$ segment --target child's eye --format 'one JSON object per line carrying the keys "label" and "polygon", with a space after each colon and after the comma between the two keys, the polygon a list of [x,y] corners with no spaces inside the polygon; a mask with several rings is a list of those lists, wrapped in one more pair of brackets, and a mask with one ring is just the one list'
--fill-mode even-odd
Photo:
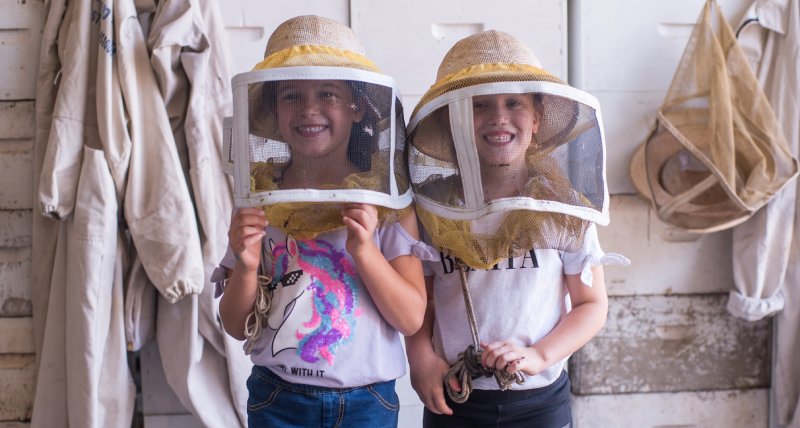
{"label": "child's eye", "polygon": [[297,93],[291,92],[285,92],[280,95],[279,100],[283,102],[287,102],[296,101],[299,97]]}
{"label": "child's eye", "polygon": [[473,109],[476,110],[484,109],[487,107],[487,103],[485,102],[474,102],[473,105]]}
{"label": "child's eye", "polygon": [[523,105],[522,104],[519,100],[518,100],[512,99],[507,102],[507,107],[512,108],[517,108]]}
{"label": "child's eye", "polygon": [[320,98],[329,100],[333,100],[338,98],[338,94],[332,92],[327,91],[325,92],[320,93]]}

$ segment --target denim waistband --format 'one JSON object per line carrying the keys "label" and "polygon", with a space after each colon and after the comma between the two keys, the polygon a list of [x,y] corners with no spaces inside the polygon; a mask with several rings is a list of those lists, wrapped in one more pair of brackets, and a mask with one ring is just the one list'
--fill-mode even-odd
{"label": "denim waistband", "polygon": [[329,387],[296,383],[292,383],[285,380],[268,368],[263,366],[254,365],[252,371],[252,375],[256,376],[263,380],[297,393],[310,394],[315,395],[329,393],[342,393],[365,388],[372,386],[389,384],[393,386],[396,380],[391,380],[383,382],[378,382],[371,384],[352,387]]}

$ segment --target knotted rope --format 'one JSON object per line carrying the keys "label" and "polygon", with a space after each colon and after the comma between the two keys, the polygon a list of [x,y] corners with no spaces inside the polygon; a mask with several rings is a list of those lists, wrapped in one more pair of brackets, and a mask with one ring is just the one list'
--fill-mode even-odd
{"label": "knotted rope", "polygon": [[[456,403],[464,403],[468,398],[472,389],[471,380],[480,377],[494,377],[500,389],[505,390],[509,389],[513,383],[523,384],[525,380],[524,373],[517,371],[510,375],[505,369],[487,368],[481,364],[481,356],[483,351],[480,345],[478,330],[466,275],[466,265],[459,260],[456,265],[460,275],[463,296],[465,303],[472,340],[472,344],[468,345],[464,352],[458,353],[458,359],[443,377],[443,381],[449,397]],[[450,377],[456,378],[462,388],[460,392],[453,390],[449,382]]]}
{"label": "knotted rope", "polygon": [[246,319],[244,333],[246,338],[244,346],[245,354],[248,355],[252,352],[253,348],[260,337],[262,332],[262,326],[266,321],[268,312],[271,306],[272,296],[274,288],[273,282],[271,276],[258,274],[257,277],[257,285],[256,296],[252,312],[249,313]]}

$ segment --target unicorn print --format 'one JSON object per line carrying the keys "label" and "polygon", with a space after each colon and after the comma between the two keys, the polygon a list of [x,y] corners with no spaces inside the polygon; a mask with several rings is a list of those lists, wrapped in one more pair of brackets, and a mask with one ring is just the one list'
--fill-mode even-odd
{"label": "unicorn print", "polygon": [[322,240],[299,241],[289,236],[284,244],[276,245],[273,241],[269,242],[274,261],[273,282],[270,287],[273,291],[273,302],[267,321],[269,328],[276,331],[272,343],[272,355],[293,348],[305,362],[315,363],[322,359],[333,365],[336,348],[352,339],[356,321],[361,312],[358,306],[358,279],[355,267],[344,251],[339,251],[329,242]]}

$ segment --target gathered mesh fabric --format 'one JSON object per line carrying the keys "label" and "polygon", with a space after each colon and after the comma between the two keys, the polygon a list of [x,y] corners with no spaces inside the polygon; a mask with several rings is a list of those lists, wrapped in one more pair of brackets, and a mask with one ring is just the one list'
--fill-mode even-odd
{"label": "gathered mesh fabric", "polygon": [[635,159],[631,166],[631,177],[640,193],[654,204],[659,218],[680,228],[695,232],[712,232],[732,227],[746,220],[797,174],[797,162],[790,154],[781,128],[733,32],[717,4],[708,0],[691,36],[666,97],[659,111],[655,127],[637,156],[643,156],[643,160]]}

